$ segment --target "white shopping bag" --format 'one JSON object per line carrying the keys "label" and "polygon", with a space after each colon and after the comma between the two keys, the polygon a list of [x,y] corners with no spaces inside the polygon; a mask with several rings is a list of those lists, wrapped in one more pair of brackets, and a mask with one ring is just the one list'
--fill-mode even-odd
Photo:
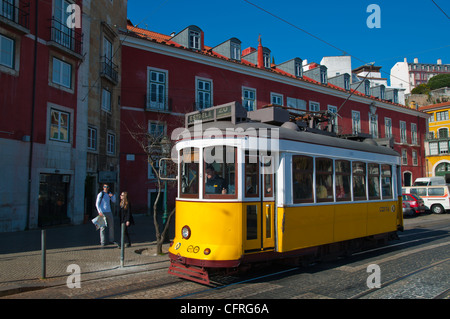
{"label": "white shopping bag", "polygon": [[107,227],[107,222],[105,217],[100,215],[93,219],[92,218],[92,222],[95,226],[97,231],[101,227]]}

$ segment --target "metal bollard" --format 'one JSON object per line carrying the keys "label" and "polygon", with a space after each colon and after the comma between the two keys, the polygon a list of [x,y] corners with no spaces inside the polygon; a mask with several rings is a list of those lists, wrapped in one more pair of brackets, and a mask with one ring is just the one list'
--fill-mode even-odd
{"label": "metal bollard", "polygon": [[123,268],[124,266],[124,256],[125,250],[124,243],[125,227],[126,227],[125,223],[122,223],[121,226],[121,241],[120,245],[121,249],[120,263],[120,267]]}
{"label": "metal bollard", "polygon": [[42,268],[41,279],[45,279],[46,277],[46,230],[42,229],[41,232],[41,266]]}

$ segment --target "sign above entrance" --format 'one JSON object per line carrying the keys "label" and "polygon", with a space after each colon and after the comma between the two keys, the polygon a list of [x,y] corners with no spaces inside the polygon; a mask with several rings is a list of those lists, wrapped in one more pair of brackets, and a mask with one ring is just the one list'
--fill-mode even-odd
{"label": "sign above entrance", "polygon": [[100,171],[99,174],[99,183],[113,183],[117,182],[117,172],[109,171]]}

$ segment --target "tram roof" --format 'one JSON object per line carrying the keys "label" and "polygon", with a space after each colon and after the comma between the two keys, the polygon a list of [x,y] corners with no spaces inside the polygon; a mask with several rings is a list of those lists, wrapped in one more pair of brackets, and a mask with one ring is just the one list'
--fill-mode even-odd
{"label": "tram roof", "polygon": [[[278,139],[326,146],[336,148],[340,148],[387,155],[394,156],[399,156],[399,153],[388,147],[379,145],[372,139],[367,139],[364,141],[356,141],[327,135],[298,130],[295,129],[296,123],[291,123],[280,126],[257,122],[243,122],[234,124],[230,121],[218,121],[216,122],[202,123],[202,137],[205,131],[214,132],[213,130],[220,130],[223,137],[232,137],[226,135],[227,131],[233,133],[233,137],[247,136],[262,137],[266,138],[270,133],[270,129],[278,129]],[[191,136],[195,139],[200,138],[194,134],[198,133],[199,128],[192,125],[189,129]]]}

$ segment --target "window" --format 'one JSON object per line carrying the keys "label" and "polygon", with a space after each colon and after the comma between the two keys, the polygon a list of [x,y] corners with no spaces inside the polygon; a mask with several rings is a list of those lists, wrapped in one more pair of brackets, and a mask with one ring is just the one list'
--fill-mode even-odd
{"label": "window", "polygon": [[236,198],[236,167],[235,162],[237,149],[235,147],[217,146],[209,147],[204,149],[204,198]]}
{"label": "window", "polygon": [[281,105],[281,106],[285,105],[283,103],[283,95],[275,93],[271,93],[271,104],[277,105]]}
{"label": "window", "polygon": [[52,109],[51,112],[50,135],[50,139],[52,140],[64,142],[69,142],[69,132],[70,127],[69,126],[70,114],[60,111]]}
{"label": "window", "polygon": [[0,3],[0,16],[8,19],[14,21],[14,15],[15,7],[14,1],[16,0],[1,0]]}
{"label": "window", "polygon": [[198,110],[202,110],[211,107],[213,103],[212,102],[212,81],[210,80],[197,79],[196,88],[197,92],[196,94],[197,104],[197,108]]}
{"label": "window", "polygon": [[448,138],[449,136],[448,132],[448,128],[440,128],[438,131],[438,135],[439,139],[444,138]]}
{"label": "window", "polygon": [[294,203],[311,203],[314,201],[313,194],[313,168],[314,170],[313,158],[304,156],[293,156],[292,172],[293,176],[293,199]]}
{"label": "window", "polygon": [[14,40],[0,34],[0,64],[9,68],[14,68],[14,50],[15,42]]}
{"label": "window", "polygon": [[382,198],[385,199],[392,199],[393,197],[392,184],[392,169],[390,165],[381,165],[381,170]]}
{"label": "window", "polygon": [[334,201],[333,184],[333,160],[329,159],[321,158],[316,158],[316,194],[318,202],[327,202]]}
{"label": "window", "polygon": [[233,42],[231,42],[231,59],[237,60],[240,61],[241,59],[241,45],[237,43]]}
{"label": "window", "polygon": [[368,163],[368,177],[369,195],[369,199],[380,199],[380,166],[377,164],[370,163],[369,165]]}
{"label": "window", "polygon": [[108,90],[104,88],[102,90],[102,109],[106,111],[111,112],[112,108],[111,107],[111,92]]}
{"label": "window", "polygon": [[408,163],[407,150],[406,149],[402,149],[402,165],[408,165]]}
{"label": "window", "polygon": [[370,92],[370,81],[366,80],[368,81],[365,81],[364,86],[365,84],[365,94],[366,96],[370,96],[371,95]]}
{"label": "window", "polygon": [[438,155],[439,153],[438,143],[437,142],[433,142],[431,143],[430,141],[429,145],[429,149],[430,155]]}
{"label": "window", "polygon": [[418,144],[417,137],[417,124],[413,123],[411,123],[411,142],[413,145],[417,145]]}
{"label": "window", "polygon": [[319,112],[320,110],[320,104],[316,102],[311,102],[310,100],[309,110],[312,112]]}
{"label": "window", "polygon": [[320,71],[320,75],[321,83],[326,85],[327,83],[327,70],[325,69],[321,69]]}
{"label": "window", "polygon": [[429,188],[428,191],[428,196],[443,196],[445,195],[445,191],[444,188]]}
{"label": "window", "polygon": [[402,121],[400,121],[400,142],[406,144],[407,142],[407,137],[406,126],[406,122]]}
{"label": "window", "polygon": [[287,97],[287,106],[293,108],[306,111],[307,109],[307,104],[305,100],[298,99],[289,97]]}
{"label": "window", "polygon": [[257,155],[251,155],[247,153],[245,159],[245,197],[259,197],[259,161]]}
{"label": "window", "polygon": [[115,135],[111,133],[108,133],[107,136],[107,154],[114,155],[116,151],[116,146]]}
{"label": "window", "polygon": [[246,109],[248,111],[252,111],[256,110],[256,90],[254,89],[247,88],[243,88],[243,105]]}
{"label": "window", "polygon": [[52,33],[52,40],[62,45],[67,48],[72,48],[73,30],[67,26],[67,20],[69,19],[70,15],[67,9],[70,3],[64,0],[54,0],[54,17]]}
{"label": "window", "polygon": [[103,39],[103,54],[106,60],[105,62],[111,64],[113,56],[113,46],[111,42],[105,36]]}
{"label": "window", "polygon": [[360,112],[356,111],[352,111],[352,132],[353,134],[357,134],[361,132],[360,114]]}
{"label": "window", "polygon": [[337,133],[338,133],[338,121],[337,108],[336,106],[328,105],[328,111],[334,115],[334,117],[332,119],[331,123],[334,127],[334,132]]}
{"label": "window", "polygon": [[378,115],[374,114],[369,114],[370,126],[370,133],[372,136],[372,138],[378,138]]}
{"label": "window", "polygon": [[418,161],[417,152],[418,151],[414,150],[412,152],[412,158],[413,164],[414,166],[418,166]]}
{"label": "window", "polygon": [[389,118],[385,118],[385,138],[391,138],[392,136],[392,120]]}
{"label": "window", "polygon": [[303,71],[302,64],[299,62],[295,62],[295,76],[298,77],[302,77],[303,73]]}
{"label": "window", "polygon": [[444,111],[440,112],[436,112],[436,121],[441,121],[448,120],[449,118],[449,116],[448,111]]}
{"label": "window", "polygon": [[88,141],[87,148],[90,150],[97,150],[97,129],[90,127],[88,127]]}
{"label": "window", "polygon": [[180,193],[181,197],[188,198],[198,198],[199,196],[199,149],[195,148],[188,148],[180,151],[180,189]]}
{"label": "window", "polygon": [[263,54],[264,66],[265,68],[269,68],[271,67],[270,54],[271,53],[264,52]]}
{"label": "window", "polygon": [[56,84],[60,85],[64,87],[71,88],[72,76],[72,65],[56,58],[53,58],[53,69],[52,82]]}
{"label": "window", "polygon": [[448,142],[449,141],[443,141],[439,142],[439,153],[442,154],[447,154],[449,153]]}
{"label": "window", "polygon": [[336,160],[335,164],[336,184],[336,201],[351,201],[351,184],[350,180],[351,176],[350,162],[343,160]]}
{"label": "window", "polygon": [[199,32],[191,30],[189,32],[189,46],[191,49],[200,50],[200,43],[201,39],[200,32]]}
{"label": "window", "polygon": [[154,70],[149,70],[148,75],[148,91],[147,108],[162,110],[166,110],[167,108],[166,100],[167,82],[167,72]]}
{"label": "window", "polygon": [[367,200],[366,189],[366,164],[362,162],[353,162],[352,164],[353,176],[353,193],[354,199],[355,201],[360,200]]}

